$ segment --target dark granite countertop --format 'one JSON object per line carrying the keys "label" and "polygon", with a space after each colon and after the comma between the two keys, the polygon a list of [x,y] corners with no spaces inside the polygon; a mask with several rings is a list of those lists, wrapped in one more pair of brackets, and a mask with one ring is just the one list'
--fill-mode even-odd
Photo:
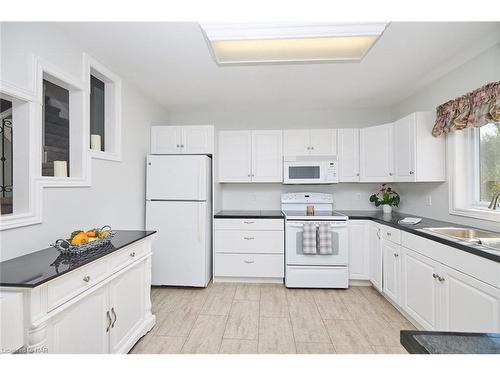
{"label": "dark granite countertop", "polygon": [[0,286],[5,287],[10,287],[33,288],[98,259],[155,233],[155,231],[129,230],[118,230],[116,234],[109,244],[105,245],[81,255],[61,255],[59,251],[53,247],[48,248],[8,260],[0,263]]}
{"label": "dark granite countertop", "polygon": [[270,219],[284,219],[284,214],[279,210],[224,210],[217,212],[214,216],[214,218],[233,218]]}
{"label": "dark granite countertop", "polygon": [[[500,262],[500,252],[477,244],[473,244],[462,241],[455,241],[446,237],[423,231],[421,229],[432,227],[470,227],[465,225],[441,221],[410,214],[403,213],[394,211],[390,214],[384,214],[381,210],[376,211],[340,210],[336,210],[348,216],[350,220],[370,220],[402,230],[458,249],[479,256],[489,259],[496,262]],[[423,218],[421,222],[415,225],[407,224],[400,224],[398,221],[406,217],[418,217]]]}
{"label": "dark granite countertop", "polygon": [[400,333],[400,342],[410,354],[500,354],[500,334],[496,333],[474,333],[452,332],[422,331],[412,331],[402,330]]}

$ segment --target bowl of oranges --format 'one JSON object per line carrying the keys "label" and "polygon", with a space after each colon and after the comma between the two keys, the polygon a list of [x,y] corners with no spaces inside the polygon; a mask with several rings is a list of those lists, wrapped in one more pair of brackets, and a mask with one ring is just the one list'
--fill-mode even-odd
{"label": "bowl of oranges", "polygon": [[64,254],[79,254],[86,251],[97,248],[110,242],[116,232],[112,230],[108,224],[99,229],[95,228],[84,231],[85,230],[76,230],[72,232],[69,239],[59,239],[52,244],[51,245]]}

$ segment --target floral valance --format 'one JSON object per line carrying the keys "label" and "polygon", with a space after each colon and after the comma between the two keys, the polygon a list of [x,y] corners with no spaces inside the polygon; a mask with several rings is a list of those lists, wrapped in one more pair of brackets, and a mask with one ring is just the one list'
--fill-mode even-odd
{"label": "floral valance", "polygon": [[489,123],[500,123],[500,81],[491,83],[455,99],[449,101],[437,107],[437,111],[436,122],[431,133],[436,137],[451,131],[474,127],[479,127]]}

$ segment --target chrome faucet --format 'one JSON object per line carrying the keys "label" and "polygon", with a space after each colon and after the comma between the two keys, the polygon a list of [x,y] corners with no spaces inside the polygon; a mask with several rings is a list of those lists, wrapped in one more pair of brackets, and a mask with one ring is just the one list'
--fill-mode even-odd
{"label": "chrome faucet", "polygon": [[490,203],[488,207],[488,208],[492,210],[496,210],[498,205],[500,204],[500,190],[494,194]]}

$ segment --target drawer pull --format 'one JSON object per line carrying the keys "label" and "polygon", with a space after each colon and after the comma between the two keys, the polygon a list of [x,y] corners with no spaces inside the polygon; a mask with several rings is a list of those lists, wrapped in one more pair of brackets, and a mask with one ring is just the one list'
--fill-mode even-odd
{"label": "drawer pull", "polygon": [[108,325],[106,329],[106,332],[109,332],[112,321],[109,311],[107,311],[106,314],[108,322]]}
{"label": "drawer pull", "polygon": [[256,238],[252,237],[242,237],[246,240],[253,240]]}
{"label": "drawer pull", "polygon": [[86,275],[88,276],[83,277],[83,281],[85,282],[89,282],[91,278],[89,277],[91,276]]}
{"label": "drawer pull", "polygon": [[111,311],[114,316],[114,319],[111,325],[111,328],[114,328],[114,326],[117,320],[117,315],[114,309],[114,307],[112,307]]}
{"label": "drawer pull", "polygon": [[256,261],[250,260],[244,260],[244,263],[251,264],[252,264]]}
{"label": "drawer pull", "polygon": [[391,237],[389,236],[393,235],[389,232],[387,232],[387,236]]}
{"label": "drawer pull", "polygon": [[252,221],[244,221],[244,224],[253,224],[256,222]]}
{"label": "drawer pull", "polygon": [[394,257],[396,257],[396,258],[400,256],[398,255],[400,254],[394,253]]}
{"label": "drawer pull", "polygon": [[136,253],[135,252],[131,252],[130,255],[131,257],[135,257]]}

